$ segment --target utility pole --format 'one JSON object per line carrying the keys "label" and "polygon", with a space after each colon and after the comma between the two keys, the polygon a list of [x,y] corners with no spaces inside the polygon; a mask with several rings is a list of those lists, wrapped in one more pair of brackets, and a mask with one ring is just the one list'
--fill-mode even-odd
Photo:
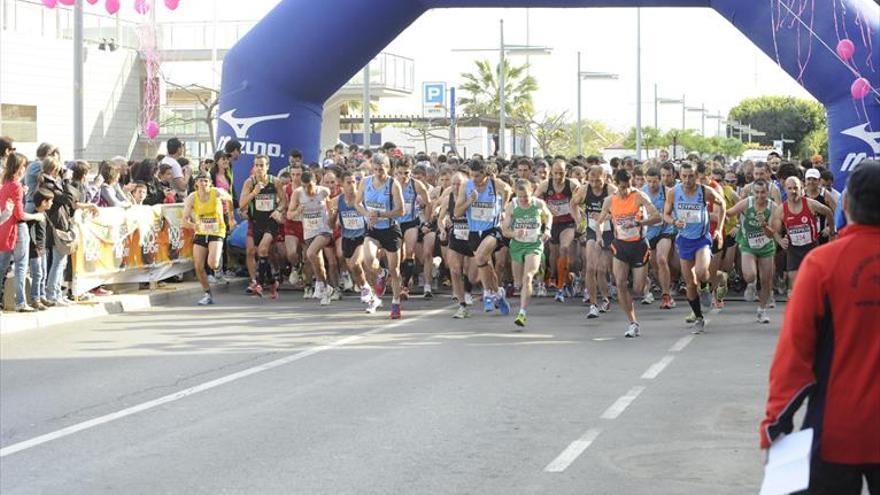
{"label": "utility pole", "polygon": [[636,159],[641,161],[642,153],[642,144],[641,99],[641,33],[640,12],[640,8],[636,8],[637,46],[637,80],[636,103]]}
{"label": "utility pole", "polygon": [[503,158],[505,154],[505,103],[506,99],[505,94],[505,67],[504,22],[502,18],[500,21],[500,47],[499,51],[500,55],[499,76],[499,128],[498,147],[497,154],[499,158]]}
{"label": "utility pole", "polygon": [[83,82],[84,48],[83,29],[83,0],[75,0],[74,10],[73,69],[73,132],[73,147],[74,159],[82,159],[85,150],[84,139]]}
{"label": "utility pole", "polygon": [[365,149],[370,149],[371,145],[370,102],[371,98],[370,91],[370,64],[369,62],[364,66],[363,87],[363,100],[362,104],[363,114],[363,143]]}

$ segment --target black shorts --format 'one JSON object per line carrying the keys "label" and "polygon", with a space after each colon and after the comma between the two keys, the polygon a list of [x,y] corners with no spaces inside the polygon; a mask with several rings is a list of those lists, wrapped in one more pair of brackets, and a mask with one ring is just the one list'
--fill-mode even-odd
{"label": "black shorts", "polygon": [[271,220],[265,224],[252,224],[252,229],[249,233],[253,233],[252,237],[254,240],[255,244],[259,244],[262,240],[265,234],[270,234],[273,239],[278,235],[280,225],[276,222]]}
{"label": "black shorts", "polygon": [[210,242],[222,242],[226,239],[221,236],[204,234],[194,235],[193,244],[196,245],[207,248]]}
{"label": "black shorts", "polygon": [[454,230],[451,228],[447,230],[447,240],[449,249],[463,256],[469,257],[473,257],[474,253],[468,240],[457,239],[454,235]]}
{"label": "black shorts", "polygon": [[576,229],[576,223],[573,221],[567,221],[569,222],[553,223],[551,229],[551,234],[550,243],[556,245],[560,244],[560,237],[563,231],[570,229]]}
{"label": "black shorts", "polygon": [[[612,231],[602,231],[603,246],[602,250],[610,250],[612,242],[614,239]],[[596,233],[591,229],[587,229],[585,237],[586,240],[585,243],[591,240],[597,240]]]}
{"label": "black shorts", "polygon": [[488,237],[492,237],[496,239],[495,251],[499,250],[503,245],[501,241],[503,237],[497,227],[480,232],[470,232],[468,242],[470,248],[473,253],[476,253],[483,240]]}
{"label": "black shorts", "polygon": [[662,239],[669,239],[674,246],[675,234],[673,233],[661,233],[653,238],[649,239],[649,246],[652,251],[656,250],[657,246]]}
{"label": "black shorts", "polygon": [[797,271],[806,255],[816,246],[815,242],[811,244],[806,246],[794,246],[790,245],[786,251],[786,271]]}
{"label": "black shorts", "polygon": [[649,246],[647,241],[643,239],[639,241],[622,241],[617,239],[613,239],[611,245],[613,257],[628,264],[633,268],[643,267],[647,264],[650,254]]}
{"label": "black shorts", "polygon": [[351,258],[354,254],[355,250],[363,244],[364,240],[364,236],[354,238],[350,238],[342,237],[342,250],[344,258],[347,259]]}
{"label": "black shorts", "polygon": [[421,220],[418,218],[407,222],[400,223],[399,225],[401,232],[405,234],[409,230],[415,228],[419,228],[421,225]]}
{"label": "black shorts", "polygon": [[737,246],[737,242],[735,237],[730,235],[726,235],[724,238],[723,250],[726,252],[729,248],[735,247]]}
{"label": "black shorts", "polygon": [[393,224],[390,228],[384,229],[371,229],[366,232],[366,237],[376,240],[382,249],[388,252],[396,252],[400,250],[403,236],[400,224]]}

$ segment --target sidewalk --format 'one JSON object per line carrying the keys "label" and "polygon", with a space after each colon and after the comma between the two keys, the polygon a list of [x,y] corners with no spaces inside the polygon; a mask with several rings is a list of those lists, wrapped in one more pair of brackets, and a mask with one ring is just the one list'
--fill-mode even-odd
{"label": "sidewalk", "polygon": [[[182,299],[192,299],[194,304],[203,291],[197,281],[187,281],[180,283],[170,283],[153,291],[141,290],[120,293],[74,304],[68,307],[55,307],[45,311],[30,313],[0,312],[0,336],[18,332],[43,328],[55,325],[68,324],[112,314],[123,313],[129,311],[140,311]],[[215,290],[236,290],[245,286],[246,278],[231,279],[229,284],[216,285]]]}

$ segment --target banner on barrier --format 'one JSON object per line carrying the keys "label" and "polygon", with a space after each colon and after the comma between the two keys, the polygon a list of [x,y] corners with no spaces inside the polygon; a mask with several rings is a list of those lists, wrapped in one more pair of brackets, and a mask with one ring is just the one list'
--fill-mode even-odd
{"label": "banner on barrier", "polygon": [[193,231],[182,228],[183,204],[168,204],[149,206],[134,206],[130,208],[101,207],[97,215],[84,215],[77,210],[75,223],[79,231],[75,253],[71,255],[73,276],[73,293],[78,295],[104,284],[133,283],[158,281],[193,269],[192,256]]}

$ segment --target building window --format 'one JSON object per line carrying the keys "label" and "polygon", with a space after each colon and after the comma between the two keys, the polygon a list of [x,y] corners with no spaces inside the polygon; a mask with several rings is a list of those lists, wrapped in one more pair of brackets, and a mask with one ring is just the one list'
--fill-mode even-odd
{"label": "building window", "polygon": [[8,136],[19,142],[37,142],[37,107],[29,105],[3,104],[0,107],[0,135]]}

